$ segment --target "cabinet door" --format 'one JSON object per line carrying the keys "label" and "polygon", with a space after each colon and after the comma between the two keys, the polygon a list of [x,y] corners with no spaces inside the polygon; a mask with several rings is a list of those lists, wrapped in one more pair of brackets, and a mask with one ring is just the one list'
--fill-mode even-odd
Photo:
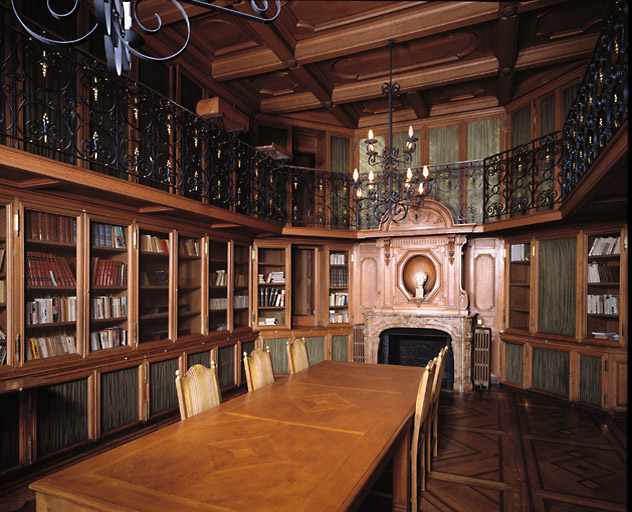
{"label": "cabinet door", "polygon": [[349,251],[333,250],[329,254],[329,294],[328,298],[329,316],[329,324],[349,324]]}
{"label": "cabinet door", "polygon": [[177,338],[193,334],[199,334],[203,333],[202,314],[202,238],[180,235],[178,239],[178,287]]}
{"label": "cabinet door", "polygon": [[586,297],[586,311],[585,328],[586,338],[593,342],[612,343],[620,343],[620,307],[621,255],[621,234],[616,232],[610,232],[591,235],[587,236]]}
{"label": "cabinet door", "polygon": [[7,222],[9,213],[6,205],[0,203],[0,367],[6,366],[9,361],[9,348],[7,340],[8,334],[8,322],[9,314],[7,310],[7,297],[9,280],[7,271],[9,266],[7,261],[9,257],[7,236],[10,231]]}
{"label": "cabinet door", "polygon": [[511,244],[508,247],[509,272],[508,299],[509,299],[507,324],[509,328],[528,331],[530,327],[529,321],[530,317],[530,297],[531,289],[530,285],[531,279],[530,275],[531,269],[530,263],[531,249],[530,242]]}
{"label": "cabinet door", "polygon": [[128,318],[130,245],[129,240],[129,226],[101,221],[94,219],[90,221],[90,265],[89,269],[90,281],[90,313],[89,348],[91,352],[129,345],[129,322]]}
{"label": "cabinet door", "polygon": [[250,246],[236,243],[233,243],[233,250],[233,329],[245,328],[250,325],[250,312],[249,308],[250,296],[249,290],[250,276],[250,260],[251,250]]}
{"label": "cabinet door", "polygon": [[228,243],[211,239],[209,242],[209,315],[208,328],[209,332],[222,331],[228,329],[228,282],[229,278],[228,269]]}
{"label": "cabinet door", "polygon": [[139,243],[139,293],[138,297],[139,323],[138,327],[139,343],[143,343],[151,341],[164,340],[169,338],[170,270],[169,264],[171,251],[169,233],[140,229]]}
{"label": "cabinet door", "polygon": [[77,295],[77,217],[27,209],[24,213],[25,224],[24,231],[24,288],[25,292],[24,311],[24,349],[26,361],[64,356],[77,353],[79,349],[78,343],[77,312],[80,308]]}

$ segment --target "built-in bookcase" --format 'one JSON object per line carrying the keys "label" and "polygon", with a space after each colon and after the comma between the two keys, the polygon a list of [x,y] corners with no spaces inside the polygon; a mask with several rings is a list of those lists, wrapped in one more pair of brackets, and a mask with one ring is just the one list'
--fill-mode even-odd
{"label": "built-in bookcase", "polygon": [[288,249],[284,247],[266,247],[258,246],[257,252],[257,328],[270,327],[286,325],[289,300],[287,288],[288,276],[287,272],[288,268]]}
{"label": "built-in bookcase", "polygon": [[78,353],[77,322],[78,318],[77,273],[77,217],[27,209],[24,213],[24,288],[25,292],[24,313],[24,345],[25,360],[29,361],[69,355]]}
{"label": "built-in bookcase", "polygon": [[234,243],[233,250],[233,329],[244,328],[250,325],[249,305],[250,301],[249,287],[250,281],[250,260],[251,250],[250,246]]}
{"label": "built-in bookcase", "polygon": [[349,315],[349,251],[332,250],[329,254],[329,292],[328,296],[329,320],[329,324],[347,324],[350,322]]}
{"label": "built-in bookcase", "polygon": [[208,328],[209,332],[227,330],[228,326],[228,282],[229,278],[228,267],[228,243],[211,239],[209,242],[209,315]]}
{"label": "built-in bookcase", "polygon": [[531,280],[530,274],[531,270],[531,246],[529,242],[512,244],[508,245],[509,275],[509,304],[508,313],[509,317],[507,321],[509,328],[529,331]]}
{"label": "built-in bookcase", "polygon": [[177,338],[193,334],[201,334],[203,330],[202,309],[202,267],[203,239],[196,237],[191,237],[180,235],[178,245],[178,283]]}
{"label": "built-in bookcase", "polygon": [[130,345],[129,328],[129,263],[130,259],[129,226],[100,221],[93,219],[90,223],[90,286],[89,290],[90,310],[89,350],[93,352]]}
{"label": "built-in bookcase", "polygon": [[169,264],[171,249],[170,237],[168,232],[164,232],[140,229],[139,234],[139,318],[138,326],[139,334],[139,343],[169,339],[169,295],[170,279]]}
{"label": "built-in bookcase", "polygon": [[587,236],[586,275],[586,337],[593,340],[609,340],[619,343],[620,335],[620,310],[621,248],[621,237],[619,232],[612,232]]}

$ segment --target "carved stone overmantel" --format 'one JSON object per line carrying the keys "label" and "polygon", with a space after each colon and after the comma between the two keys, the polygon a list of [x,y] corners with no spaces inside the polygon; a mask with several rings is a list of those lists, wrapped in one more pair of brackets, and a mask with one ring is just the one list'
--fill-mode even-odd
{"label": "carved stone overmantel", "polygon": [[428,316],[421,314],[394,314],[370,313],[365,315],[364,339],[365,349],[365,361],[371,363],[377,363],[380,334],[387,329],[396,328],[423,328],[440,330],[450,335],[454,362],[454,390],[461,392],[472,390],[471,371],[471,349],[473,334],[473,315],[445,315],[435,314]]}

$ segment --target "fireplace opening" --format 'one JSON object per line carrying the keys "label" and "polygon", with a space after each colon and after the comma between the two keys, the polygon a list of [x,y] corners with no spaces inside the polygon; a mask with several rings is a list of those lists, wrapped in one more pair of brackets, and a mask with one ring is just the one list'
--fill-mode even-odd
{"label": "fireplace opening", "polygon": [[454,377],[454,362],[450,335],[445,332],[436,329],[420,328],[394,328],[383,331],[380,335],[377,359],[379,364],[387,364],[413,366],[424,366],[439,353],[442,347],[448,345],[448,349],[445,372],[443,377],[442,388],[453,389]]}

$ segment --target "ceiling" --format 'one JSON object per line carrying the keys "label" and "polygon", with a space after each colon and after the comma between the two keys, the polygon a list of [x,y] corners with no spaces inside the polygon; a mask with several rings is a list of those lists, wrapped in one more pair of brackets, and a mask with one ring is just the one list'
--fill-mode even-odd
{"label": "ceiling", "polygon": [[[572,70],[581,69],[587,64],[611,2],[542,0],[514,2],[398,1],[347,1],[292,0],[281,2],[281,13],[272,23],[264,24],[181,2],[191,21],[191,43],[176,60],[190,78],[252,118],[260,115],[320,123],[330,126],[354,129],[387,123],[387,101],[381,92],[382,83],[389,81],[389,40],[393,41],[393,81],[400,84],[400,96],[394,100],[394,121],[400,122],[502,106]],[[145,35],[143,51],[155,56],[166,55],[178,49],[186,38],[186,25],[174,4],[165,0],[145,0],[138,4],[139,19],[148,27],[156,27],[155,14],[160,14],[163,26],[156,35]],[[250,1],[215,2],[243,12],[252,13]],[[277,10],[270,0],[270,16]]]}

